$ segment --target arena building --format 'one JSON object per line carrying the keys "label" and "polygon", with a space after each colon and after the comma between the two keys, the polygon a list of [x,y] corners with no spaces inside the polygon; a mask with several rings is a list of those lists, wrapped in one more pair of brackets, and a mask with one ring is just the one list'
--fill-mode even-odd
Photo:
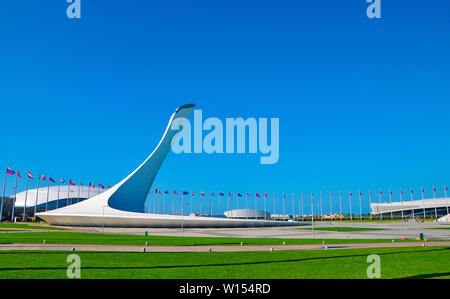
{"label": "arena building", "polygon": [[372,215],[387,218],[393,217],[396,218],[407,217],[411,218],[422,217],[426,216],[427,217],[440,217],[444,216],[448,214],[450,209],[450,198],[435,198],[429,199],[419,200],[398,202],[386,203],[372,203],[370,206]]}

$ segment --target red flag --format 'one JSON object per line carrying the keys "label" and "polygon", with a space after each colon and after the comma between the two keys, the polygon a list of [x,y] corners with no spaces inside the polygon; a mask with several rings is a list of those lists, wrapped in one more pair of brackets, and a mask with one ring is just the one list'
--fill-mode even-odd
{"label": "red flag", "polygon": [[69,180],[69,184],[73,186],[76,186],[75,182],[74,184],[71,180]]}
{"label": "red flag", "polygon": [[19,169],[17,172],[17,176],[20,178],[22,178],[20,174]]}
{"label": "red flag", "polygon": [[179,195],[179,193],[177,193],[174,189],[174,195]]}
{"label": "red flag", "polygon": [[249,197],[250,197],[250,194],[248,193],[245,194]]}
{"label": "red flag", "polygon": [[30,173],[32,172],[28,171],[28,178],[33,179],[34,179],[34,176]]}
{"label": "red flag", "polygon": [[265,193],[265,197],[268,197],[268,195],[269,194]]}
{"label": "red flag", "polygon": [[256,197],[261,198],[261,196],[257,193],[256,192]]}

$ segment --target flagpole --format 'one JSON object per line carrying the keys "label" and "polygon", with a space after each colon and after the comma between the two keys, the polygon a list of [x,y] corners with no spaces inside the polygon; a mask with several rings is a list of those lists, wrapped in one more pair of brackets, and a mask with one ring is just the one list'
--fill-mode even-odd
{"label": "flagpole", "polygon": [[330,206],[330,221],[332,221],[332,213],[333,215],[332,208],[332,192],[330,192],[329,202]]}
{"label": "flagpole", "polygon": [[352,194],[350,191],[349,196],[349,200],[350,216],[350,221],[353,221],[352,208]]}
{"label": "flagpole", "polygon": [[246,218],[248,221],[248,196],[249,198],[247,191],[246,193]]}
{"label": "flagpole", "polygon": [[341,222],[343,220],[342,207],[342,194],[341,190],[339,194],[340,206],[340,218]]}
{"label": "flagpole", "polygon": [[401,189],[400,191],[401,207],[401,216],[402,220],[404,219],[404,215],[403,202],[403,193]]}
{"label": "flagpole", "polygon": [[210,217],[212,217],[212,199],[213,195],[210,191]]}
{"label": "flagpole", "polygon": [[27,199],[28,189],[29,179],[29,175],[27,172],[26,188],[25,199],[24,203],[23,216],[23,222],[25,222],[26,218],[26,205]]}
{"label": "flagpole", "polygon": [[[203,195],[202,197],[202,191],[200,191],[200,212],[199,214],[201,217],[202,213],[202,199]],[[228,205],[228,210],[230,210],[230,208]]]}
{"label": "flagpole", "polygon": [[304,198],[304,194],[302,191],[301,198],[301,207],[302,221],[304,221],[304,200],[303,202]]}
{"label": "flagpole", "polygon": [[437,209],[436,194],[436,190],[434,186],[433,187],[433,195],[435,206],[435,219],[439,218],[437,216]]}
{"label": "flagpole", "polygon": [[[6,186],[8,173],[6,171],[8,170],[5,170],[5,175],[2,194],[2,199],[0,209],[0,222],[1,222],[3,214],[3,211],[4,199]],[[8,165],[7,168],[5,169],[8,169]]]}
{"label": "flagpole", "polygon": [[364,220],[363,219],[362,212],[362,193],[361,191],[357,191],[359,192],[359,200],[360,216],[360,221]]}
{"label": "flagpole", "polygon": [[36,220],[36,214],[38,202],[39,191],[40,185],[41,174],[40,173],[38,174],[37,189],[35,201],[34,211],[34,215],[33,216],[35,222]]}
{"label": "flagpole", "polygon": [[313,194],[311,194],[311,211],[312,227],[312,239],[314,239],[314,211],[313,198]]}
{"label": "flagpole", "polygon": [[12,210],[12,214],[11,221],[14,222],[15,205],[17,192],[17,188],[18,178],[19,170],[18,168],[16,175],[15,189],[14,193],[14,197]]}
{"label": "flagpole", "polygon": [[321,190],[320,195],[320,206],[321,218],[322,222],[324,220],[323,215],[323,194]]}
{"label": "flagpole", "polygon": [[282,204],[282,208],[283,214],[282,216],[284,220],[285,212],[285,194],[283,191],[282,197],[283,195]]}
{"label": "flagpole", "polygon": [[371,208],[371,197],[372,193],[373,192],[369,191],[369,206],[370,220],[374,220],[373,219]]}
{"label": "flagpole", "polygon": [[182,218],[181,231],[181,237],[183,237],[183,233],[184,219],[184,194],[183,189],[181,195],[182,203],[181,214]]}
{"label": "flagpole", "polygon": [[446,185],[444,191],[445,192],[445,196],[447,204],[446,208],[447,214],[448,216],[449,214],[449,203],[447,195],[447,191],[448,187]]}
{"label": "flagpole", "polygon": [[48,211],[48,207],[49,193],[50,182],[50,178],[49,176],[48,185],[47,192],[46,203],[46,207],[45,211]]}
{"label": "flagpole", "polygon": [[268,193],[264,192],[264,220],[267,220],[267,208],[266,204],[267,198],[267,194]]}
{"label": "flagpole", "polygon": [[[79,202],[80,198],[80,192],[81,184],[82,184],[80,180],[79,182],[78,195],[77,204]],[[145,208],[144,211],[145,213]],[[144,203],[145,205],[145,202]]]}
{"label": "flagpole", "polygon": [[60,186],[61,182],[61,178],[58,178],[58,187],[57,196],[56,205],[56,209],[58,209],[59,203]]}
{"label": "flagpole", "polygon": [[273,214],[276,215],[276,196],[274,192],[273,195]]}
{"label": "flagpole", "polygon": [[[381,201],[382,193],[380,189],[379,194],[379,203],[381,206]],[[383,218],[383,214],[381,211],[380,216],[380,220],[384,219]]]}
{"label": "flagpole", "polygon": [[71,186],[70,184],[71,180],[69,179],[68,185],[68,189],[66,201],[66,206],[70,205],[69,204],[70,194],[70,186]]}
{"label": "flagpole", "polygon": [[424,199],[424,189],[422,186],[422,199],[423,211],[423,215],[425,221],[426,218],[426,211]]}
{"label": "flagpole", "polygon": [[411,204],[412,218],[415,219],[414,204],[413,192],[411,192]]}
{"label": "flagpole", "polygon": [[393,220],[393,216],[392,205],[392,192],[390,188],[389,190],[389,194],[391,209],[390,213],[391,219],[392,220]]}

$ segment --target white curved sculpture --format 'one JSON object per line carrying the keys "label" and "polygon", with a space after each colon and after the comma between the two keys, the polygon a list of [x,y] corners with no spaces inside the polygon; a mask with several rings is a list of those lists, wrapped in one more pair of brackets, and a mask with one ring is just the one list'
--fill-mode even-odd
{"label": "white curved sculpture", "polygon": [[294,223],[256,220],[243,220],[192,216],[174,215],[144,214],[144,203],[154,180],[171,147],[171,139],[181,130],[181,126],[176,130],[171,130],[172,124],[177,119],[181,125],[187,119],[193,110],[194,104],[180,106],[172,115],[163,137],[154,151],[139,167],[128,176],[110,189],[85,201],[67,207],[35,214],[37,216],[54,225],[86,226],[144,227],[235,227],[258,226],[270,226],[291,225]]}

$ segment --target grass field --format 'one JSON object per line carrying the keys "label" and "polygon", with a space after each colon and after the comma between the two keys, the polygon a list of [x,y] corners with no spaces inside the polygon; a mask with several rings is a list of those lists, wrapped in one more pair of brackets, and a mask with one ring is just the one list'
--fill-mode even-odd
{"label": "grass field", "polygon": [[[392,239],[292,239],[270,238],[237,238],[215,237],[183,237],[161,236],[128,235],[112,234],[87,233],[69,232],[15,232],[13,233],[0,233],[0,244],[15,243],[43,243],[44,239],[49,244],[87,244],[110,245],[144,245],[146,241],[150,245],[183,246],[192,245],[196,242],[196,245],[238,245],[242,242],[246,245],[281,245],[284,241],[286,245],[317,244],[321,244],[323,240],[328,244],[370,243],[392,242]],[[419,242],[415,240],[401,240],[397,239],[396,242]]]}
{"label": "grass field", "polygon": [[9,229],[29,229],[34,230],[38,229],[53,230],[65,230],[67,229],[63,228],[48,226],[44,226],[35,224],[27,223],[0,223],[0,227],[2,230]]}
{"label": "grass field", "polygon": [[[179,253],[83,252],[75,252],[81,259],[81,278],[154,278],[187,279],[193,278],[202,279],[254,279],[325,278],[367,278],[366,273],[368,265],[367,256],[371,254],[379,254],[381,261],[381,278],[450,278],[450,247],[407,247],[401,248],[354,249],[302,251],[246,252]],[[73,252],[21,251],[5,251],[0,253],[0,278],[66,278],[66,270],[69,264],[66,260],[68,255]]]}
{"label": "grass field", "polygon": [[[327,231],[344,232],[359,231],[378,230],[385,230],[381,228],[371,228],[353,227],[315,227],[314,230],[323,231]],[[297,229],[304,230],[312,230],[312,228],[310,227],[308,228],[299,228]]]}

